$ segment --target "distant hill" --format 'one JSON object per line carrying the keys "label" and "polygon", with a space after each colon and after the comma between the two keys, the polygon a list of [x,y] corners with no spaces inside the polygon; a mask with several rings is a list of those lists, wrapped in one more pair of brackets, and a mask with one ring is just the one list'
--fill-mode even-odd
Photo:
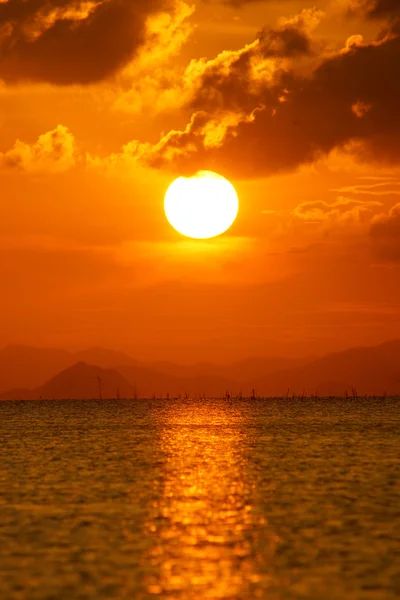
{"label": "distant hill", "polygon": [[212,378],[194,378],[182,379],[174,378],[158,373],[152,369],[124,366],[114,369],[104,369],[100,367],[79,362],[56,375],[43,385],[31,390],[23,389],[13,390],[0,394],[0,400],[27,399],[92,399],[102,397],[103,399],[119,397],[123,398],[146,397],[166,397],[167,393],[172,397],[208,394],[210,396],[224,396],[227,390],[239,391],[238,385],[224,379]]}
{"label": "distant hill", "polygon": [[106,369],[93,365],[89,365],[83,362],[80,362],[62,371],[44,384],[32,390],[15,390],[1,395],[0,399],[92,399],[102,397],[103,399],[120,397],[123,398],[133,398],[134,392],[133,388],[119,372],[111,369]]}
{"label": "distant hill", "polygon": [[145,367],[119,366],[118,371],[133,385],[139,397],[151,397],[155,395],[159,397],[168,395],[173,396],[186,396],[184,395],[201,396],[205,394],[209,396],[220,397],[225,396],[227,391],[233,394],[238,394],[243,385],[239,382],[216,376],[182,377],[174,377]]}
{"label": "distant hill", "polygon": [[0,350],[0,393],[16,388],[36,388],[61,371],[79,362],[84,362],[106,368],[112,368],[119,365],[137,364],[134,359],[123,353],[101,348],[93,348],[75,353],[57,349],[46,349],[20,345],[12,345]]}
{"label": "distant hill", "polygon": [[134,360],[133,358],[124,353],[99,347],[95,347],[86,350],[77,352],[73,354],[75,361],[81,362],[85,362],[89,364],[96,365],[105,368],[114,368],[118,366],[140,364],[139,361]]}
{"label": "distant hill", "polygon": [[386,390],[387,394],[400,394],[400,388],[400,340],[395,340],[372,347],[363,347],[353,348],[340,352],[332,353],[295,368],[280,370],[267,377],[261,377],[255,381],[255,386],[260,393],[271,395],[282,395],[289,388],[291,392],[302,393],[304,389],[309,394],[313,394],[327,382],[346,382],[347,390],[351,394],[351,388],[355,388],[359,394],[383,394]]}
{"label": "distant hill", "polygon": [[287,393],[296,394],[343,395],[355,388],[359,394],[400,394],[400,340],[395,340],[371,347],[357,347],[313,359],[254,358],[223,366],[204,363],[193,365],[176,365],[166,362],[144,364],[123,353],[100,348],[95,348],[77,353],[71,353],[60,350],[39,349],[20,346],[10,346],[0,351],[0,399],[22,397],[63,398],[67,397],[86,398],[98,397],[97,377],[101,378],[104,386],[103,397],[115,397],[119,388],[120,397],[139,397],[191,395],[224,396],[227,391],[232,395],[251,395],[253,388],[259,396],[281,396]]}
{"label": "distant hill", "polygon": [[40,385],[60,371],[77,362],[69,352],[63,350],[53,349],[45,349],[26,346],[14,345],[0,350],[0,393],[13,388],[33,388]]}
{"label": "distant hill", "polygon": [[312,357],[304,358],[264,357],[253,357],[225,365],[218,365],[206,362],[189,365],[181,365],[163,361],[151,363],[151,367],[158,371],[171,376],[181,378],[191,378],[214,377],[241,382],[250,382],[256,379],[270,374],[278,370],[286,369],[305,364],[311,361]]}
{"label": "distant hill", "polygon": [[234,393],[239,392],[241,388],[244,393],[251,392],[251,383],[255,378],[270,374],[279,368],[290,367],[307,362],[307,359],[297,359],[269,357],[265,358],[250,358],[228,365],[215,365],[207,362],[190,365],[182,365],[166,362],[143,363],[122,352],[96,347],[74,353],[55,349],[43,349],[25,346],[8,346],[0,351],[0,394],[15,389],[31,389],[36,388],[61,371],[79,362],[83,362],[101,367],[118,369],[143,395],[164,394],[168,392],[172,395],[189,393],[196,394],[224,395],[227,389]]}

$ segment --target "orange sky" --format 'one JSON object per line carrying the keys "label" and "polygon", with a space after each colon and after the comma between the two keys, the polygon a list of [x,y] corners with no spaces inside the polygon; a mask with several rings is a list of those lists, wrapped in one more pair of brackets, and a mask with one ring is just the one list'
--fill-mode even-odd
{"label": "orange sky", "polygon": [[[0,345],[16,343],[73,348],[101,345],[124,350],[143,360],[166,358],[183,362],[206,360],[225,362],[252,355],[309,355],[360,344],[371,344],[400,336],[400,79],[400,13],[398,0],[320,0],[309,4],[303,0],[198,0],[194,3],[175,0],[0,0],[0,282]],[[162,207],[165,190],[177,175],[209,168],[229,178],[240,196],[239,219],[226,234],[206,242],[180,237],[167,223]]]}

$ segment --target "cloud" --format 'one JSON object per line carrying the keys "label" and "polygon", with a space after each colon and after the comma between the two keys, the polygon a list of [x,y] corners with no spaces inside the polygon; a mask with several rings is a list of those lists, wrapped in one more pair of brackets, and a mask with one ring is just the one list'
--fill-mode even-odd
{"label": "cloud", "polygon": [[[276,0],[220,0],[221,3],[230,6],[237,8],[250,4],[260,3],[269,4],[276,2]],[[283,0],[284,1],[291,1],[289,0]],[[280,0],[278,1],[282,2],[282,0]],[[209,1],[207,0],[202,0],[205,1]]]}
{"label": "cloud", "polygon": [[[252,112],[259,93],[259,83],[267,79],[271,82],[275,74],[282,70],[290,60],[312,54],[312,49],[309,34],[318,24],[323,13],[316,9],[306,9],[289,19],[280,19],[277,28],[261,30],[255,41],[246,45],[238,50],[227,50],[222,52],[214,59],[201,58],[192,60],[184,70],[176,67],[170,67],[165,63],[187,40],[194,28],[186,22],[195,9],[184,2],[179,2],[175,12],[161,32],[156,32],[156,39],[152,38],[146,49],[140,51],[138,58],[128,71],[133,80],[132,89],[122,94],[115,105],[116,108],[131,112],[138,112],[144,108],[152,113],[167,112],[184,108],[195,109],[199,104],[202,112],[207,109],[206,102],[213,111],[219,108],[218,101],[230,101],[233,110],[243,113],[245,102]],[[232,92],[230,100],[217,91],[218,82],[222,82],[225,77],[224,87],[231,86]],[[247,72],[252,74],[247,78]]]}
{"label": "cloud", "polygon": [[362,118],[372,109],[372,105],[369,105],[361,101],[357,101],[357,102],[353,104],[351,108],[356,117],[361,118]]}
{"label": "cloud", "polygon": [[184,131],[170,131],[156,145],[144,144],[135,141],[125,146],[124,153],[130,148],[142,163],[160,168],[171,166],[176,162],[178,170],[198,170],[192,168],[191,161],[185,166],[186,159],[192,155],[196,155],[198,162],[205,160],[204,151],[222,147],[230,137],[236,137],[238,128],[241,124],[254,122],[256,112],[264,110],[266,102],[276,106],[285,103],[289,92],[285,85],[285,81],[296,60],[309,57],[313,54],[312,43],[309,34],[318,24],[323,15],[319,9],[305,9],[290,19],[281,19],[276,28],[262,30],[255,41],[238,50],[221,52],[216,58],[209,60],[204,58],[192,60],[188,66],[171,96],[176,98],[176,105],[193,111],[190,121]]}
{"label": "cloud", "polygon": [[147,18],[157,12],[172,9],[175,5],[173,0],[11,0],[0,3],[0,78],[9,83],[27,80],[48,82],[59,85],[74,84],[85,84],[105,79],[126,65],[145,42]]}
{"label": "cloud", "polygon": [[386,179],[381,177],[382,180],[367,184],[359,184],[337,188],[333,188],[331,191],[361,195],[371,195],[380,197],[394,195],[400,195],[400,182],[393,179]]}
{"label": "cloud", "polygon": [[194,11],[194,6],[188,4],[182,0],[176,0],[174,9],[167,13],[158,13],[150,17],[147,22],[147,39],[134,60],[119,75],[118,80],[123,90],[114,104],[114,108],[125,112],[136,113],[146,110],[147,114],[156,114],[178,109],[184,102],[189,90],[181,69],[177,69],[175,65],[170,64],[171,59],[177,55],[192,33],[193,25],[188,21]]}
{"label": "cloud", "polygon": [[312,201],[303,203],[299,205],[294,209],[293,214],[299,219],[310,222],[315,222],[319,223],[327,221],[346,221],[351,220],[356,221],[360,221],[365,213],[374,211],[382,206],[382,202],[372,201],[365,202],[344,197],[339,197],[335,202],[330,203],[323,201]]}
{"label": "cloud", "polygon": [[[343,148],[351,144],[362,160],[395,165],[400,161],[399,137],[400,133],[400,80],[396,74],[400,58],[400,23],[396,23],[380,38],[367,44],[362,38],[352,38],[342,51],[328,57],[321,56],[310,75],[297,70],[299,60],[308,59],[311,46],[307,30],[317,20],[314,12],[303,11],[303,17],[294,23],[288,20],[278,29],[260,34],[259,38],[238,51],[222,53],[212,61],[195,61],[187,68],[186,77],[192,81],[192,94],[187,101],[187,107],[192,109],[192,117],[184,130],[168,132],[155,146],[137,146],[140,161],[151,166],[182,172],[189,172],[210,168],[235,177],[254,177],[297,168],[301,164],[313,162],[337,148]],[[222,127],[223,133],[216,136],[218,143],[208,144],[211,135]]]}
{"label": "cloud", "polygon": [[351,13],[360,14],[369,18],[376,18],[393,17],[400,14],[400,6],[398,0],[348,0],[348,8]]}
{"label": "cloud", "polygon": [[58,125],[55,129],[40,136],[34,144],[29,144],[23,141],[17,140],[13,148],[4,153],[0,153],[0,167],[12,169],[18,169],[30,172],[62,172],[68,170],[76,164],[77,159],[74,136],[69,132],[68,128],[62,125]]}
{"label": "cloud", "polygon": [[387,214],[382,214],[375,217],[371,225],[369,233],[372,240],[374,250],[378,258],[389,261],[396,262],[400,262],[400,202],[391,208]]}
{"label": "cloud", "polygon": [[235,51],[224,51],[212,60],[201,59],[192,61],[185,74],[193,93],[188,105],[192,109],[214,111],[219,109],[236,110],[245,110],[248,114],[279,93],[277,100],[284,101],[286,92],[284,77],[294,65],[294,60],[307,56],[312,53],[312,46],[309,34],[319,23],[323,15],[322,11],[315,9],[305,9],[290,19],[281,19],[277,27],[270,29],[263,28],[254,41]]}

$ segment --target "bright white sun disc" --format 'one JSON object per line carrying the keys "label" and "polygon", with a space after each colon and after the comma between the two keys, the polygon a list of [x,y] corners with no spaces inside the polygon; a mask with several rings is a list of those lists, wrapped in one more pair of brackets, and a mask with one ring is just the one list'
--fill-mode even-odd
{"label": "bright white sun disc", "polygon": [[188,237],[199,239],[211,238],[219,235],[226,231],[233,223],[237,216],[239,207],[238,196],[232,184],[225,178],[211,171],[200,171],[191,177],[179,177],[169,187],[165,195],[164,206],[166,217],[170,224],[180,233]]}

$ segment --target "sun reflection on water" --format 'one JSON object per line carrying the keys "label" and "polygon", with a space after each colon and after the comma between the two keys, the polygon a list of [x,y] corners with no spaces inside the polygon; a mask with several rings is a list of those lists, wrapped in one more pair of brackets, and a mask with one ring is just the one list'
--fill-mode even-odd
{"label": "sun reflection on water", "polygon": [[204,599],[258,597],[260,579],[259,556],[257,550],[257,531],[261,532],[265,523],[261,516],[257,517],[254,510],[254,487],[247,477],[245,453],[242,448],[246,435],[239,413],[221,405],[199,407],[196,402],[195,412],[190,403],[174,404],[166,409],[160,442],[162,454],[165,458],[165,474],[161,498],[155,507],[157,515],[148,526],[148,535],[154,540],[150,558],[153,568],[153,576],[148,578],[147,589],[149,593],[167,598],[200,598]]}

